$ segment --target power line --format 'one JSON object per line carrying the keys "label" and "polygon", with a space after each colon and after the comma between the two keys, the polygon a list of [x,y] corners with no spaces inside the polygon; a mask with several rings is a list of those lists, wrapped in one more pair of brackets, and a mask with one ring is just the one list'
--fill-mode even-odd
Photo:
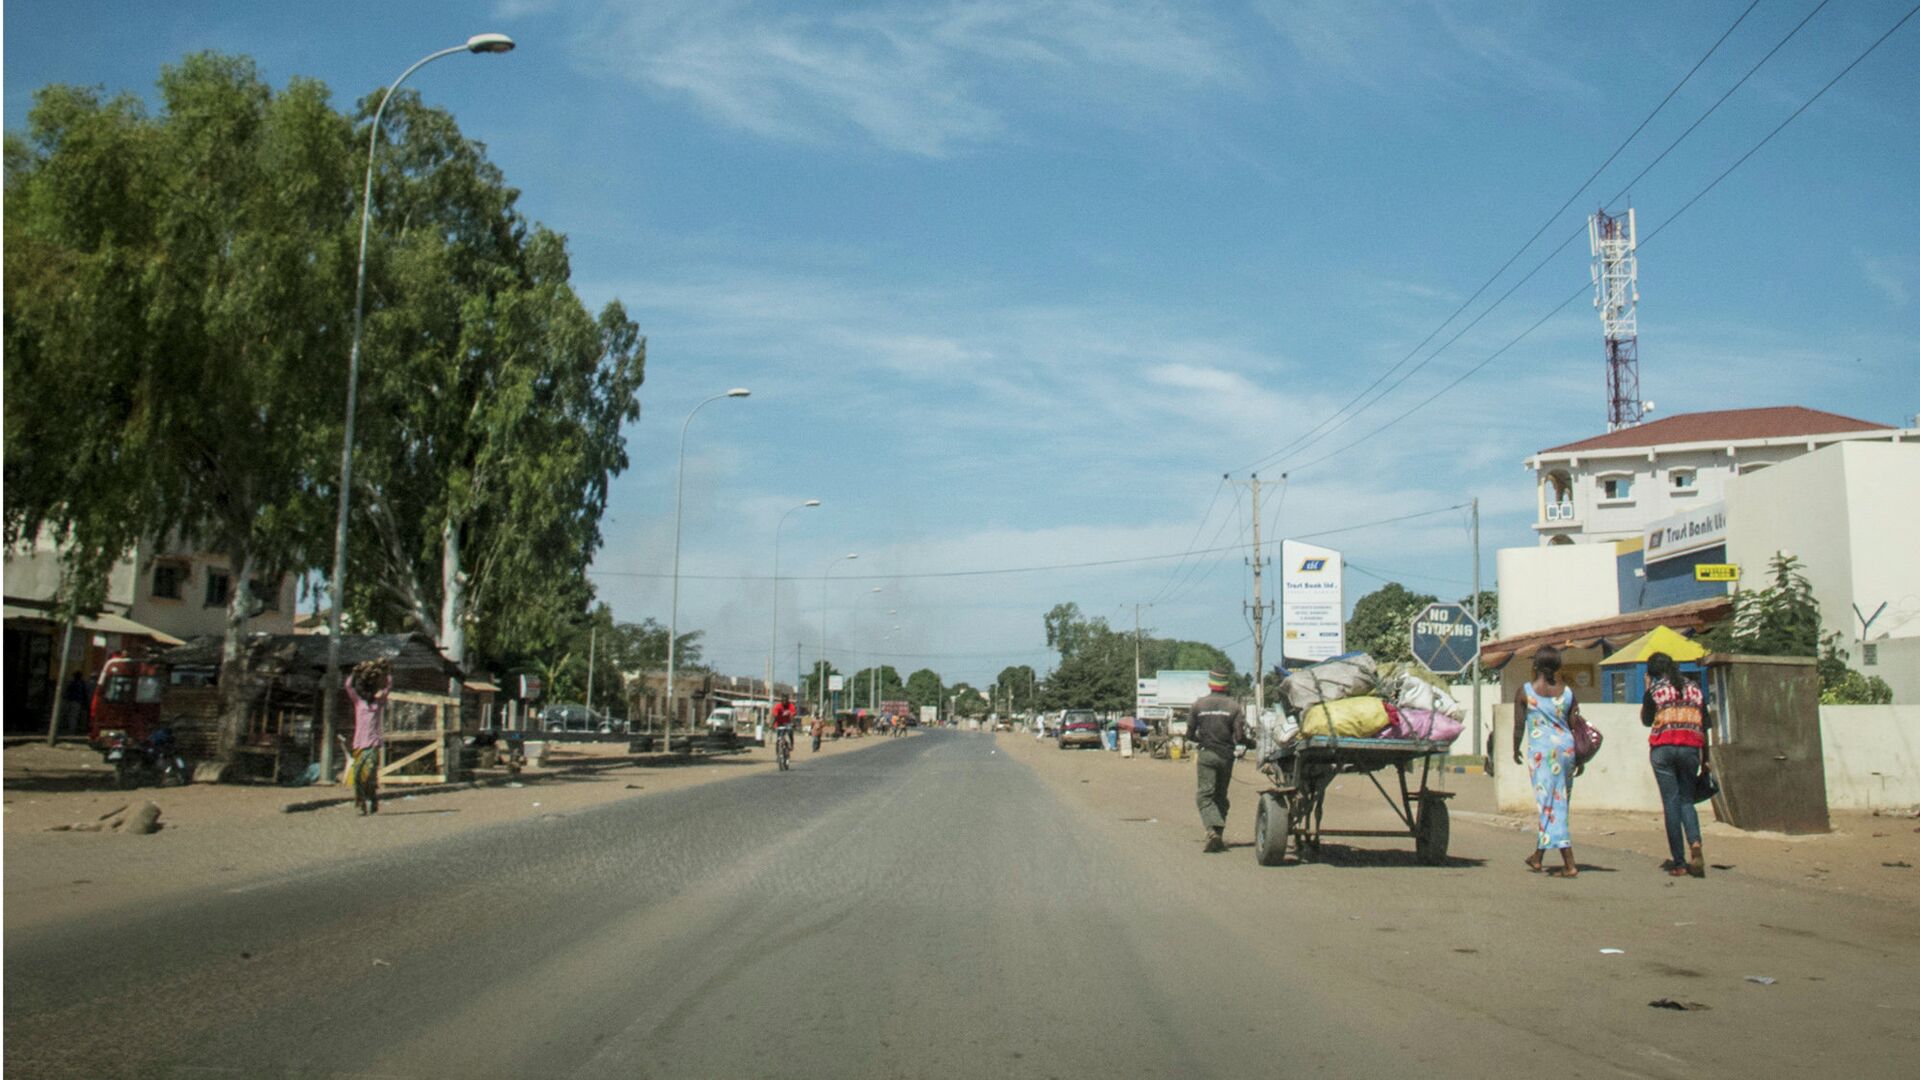
{"label": "power line", "polygon": [[[1226,486],[1228,478],[1224,473],[1210,500],[1206,511],[1197,526],[1188,546],[1188,555],[1199,542],[1200,536],[1210,518],[1214,507],[1217,503],[1220,493]],[[1156,602],[1165,594],[1179,574],[1184,561],[1181,565],[1177,563],[1167,582],[1156,595],[1147,602],[1150,605]]]}
{"label": "power line", "polygon": [[[1810,107],[1920,11],[1920,4],[1916,4],[1839,72],[1750,148],[1697,192],[1640,243],[1644,247],[1742,165]],[[1512,348],[1589,289],[1590,285],[1583,282],[1575,291],[1515,337],[1411,408],[1376,428],[1361,438],[1306,463],[1290,466],[1290,472],[1312,467],[1366,442],[1444,395]],[[1824,0],[1759,62],[1764,63],[1825,4]],[[1757,64],[1742,77],[1742,83],[1758,68]],[[1708,112],[1725,100],[1724,95]]]}
{"label": "power line", "polygon": [[[1700,68],[1717,50],[1758,4],[1759,0],[1753,1],[1687,72],[1668,92],[1656,106],[1614,150],[1600,166],[1555,210],[1544,219],[1542,223],[1530,237],[1512,253],[1500,267],[1481,284],[1478,288],[1423,339],[1390,368],[1379,376],[1357,395],[1308,431],[1279,449],[1235,471],[1248,471],[1262,466],[1298,448],[1303,449],[1331,433],[1332,427],[1322,433],[1321,429],[1368,396],[1371,392],[1403,366],[1444,330],[1447,325],[1457,318],[1469,307],[1538,239],[1560,214],[1564,212],[1625,149],[1667,105],[1672,99],[1691,79]],[[1335,429],[1379,400],[1378,396],[1373,402],[1369,402],[1333,426]],[[1430,360],[1459,338],[1457,333],[1454,338],[1450,340],[1426,359]],[[1498,301],[1482,313],[1482,317],[1500,304]],[[1568,241],[1563,241],[1560,247],[1564,248],[1574,237],[1569,237]],[[1697,127],[1700,121],[1697,120],[1693,126]],[[1639,175],[1644,176],[1646,169]],[[1822,0],[1823,7],[1827,0]],[[1780,47],[1776,45],[1774,52]],[[1668,152],[1673,148],[1669,145]],[[1659,156],[1664,157],[1665,151]],[[1693,128],[1688,128],[1689,134]],[[1503,294],[1501,300],[1506,299]],[[1793,31],[1797,33],[1798,27]],[[1385,397],[1384,393],[1379,397]],[[1559,253],[1557,248],[1555,254]]]}

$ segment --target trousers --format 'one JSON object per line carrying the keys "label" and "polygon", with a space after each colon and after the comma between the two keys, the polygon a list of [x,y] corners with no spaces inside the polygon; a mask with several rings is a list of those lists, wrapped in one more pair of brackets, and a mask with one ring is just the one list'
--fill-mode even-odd
{"label": "trousers", "polygon": [[1697,748],[1677,745],[1660,745],[1651,748],[1650,758],[1663,805],[1666,835],[1673,861],[1680,864],[1688,861],[1687,843],[1699,843],[1700,827],[1693,794],[1700,768],[1700,752]]}
{"label": "trousers", "polygon": [[1197,778],[1196,803],[1204,826],[1209,829],[1224,828],[1230,804],[1228,792],[1234,763],[1233,756],[1201,746],[1196,753],[1196,768]]}

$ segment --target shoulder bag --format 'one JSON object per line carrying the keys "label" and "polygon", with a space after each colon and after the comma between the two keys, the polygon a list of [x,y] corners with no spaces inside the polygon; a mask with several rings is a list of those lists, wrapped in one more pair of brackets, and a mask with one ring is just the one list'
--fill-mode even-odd
{"label": "shoulder bag", "polygon": [[1575,765],[1584,766],[1600,751],[1604,740],[1602,734],[1586,722],[1575,703],[1570,710],[1569,725],[1574,741]]}

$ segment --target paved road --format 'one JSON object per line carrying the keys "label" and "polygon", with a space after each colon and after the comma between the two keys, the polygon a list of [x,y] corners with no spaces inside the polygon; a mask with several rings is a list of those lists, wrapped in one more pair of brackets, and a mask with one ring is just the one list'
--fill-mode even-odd
{"label": "paved road", "polygon": [[[1564,1075],[1701,1075],[1698,1066],[1605,1029],[1568,1029],[1580,1001],[1528,1002],[1567,986],[1524,971],[1443,1000],[1436,989],[1461,978],[1364,975],[1360,965],[1393,963],[1407,944],[1354,921],[1365,894],[1400,896],[1486,871],[1465,860],[1448,871],[1386,870],[1345,879],[1311,866],[1283,890],[1242,856],[1170,859],[1073,801],[986,736],[933,732],[796,767],[467,834],[290,879],[219,885],[123,920],[9,935],[5,956],[6,1065],[9,1076],[998,1077],[1534,1075],[1559,1059]],[[1887,1012],[1864,1034],[1908,1030],[1913,1014]],[[1916,954],[1909,941],[1879,961],[1906,965]],[[1868,1076],[1884,1054],[1847,1052]],[[1544,945],[1537,960],[1549,972],[1561,961]]]}

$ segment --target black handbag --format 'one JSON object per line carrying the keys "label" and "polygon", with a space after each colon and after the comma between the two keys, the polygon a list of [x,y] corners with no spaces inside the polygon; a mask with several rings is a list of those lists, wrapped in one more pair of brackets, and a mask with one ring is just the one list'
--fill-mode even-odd
{"label": "black handbag", "polygon": [[1709,801],[1720,793],[1720,787],[1712,770],[1703,765],[1702,769],[1696,776],[1693,787],[1693,803],[1699,803]]}

